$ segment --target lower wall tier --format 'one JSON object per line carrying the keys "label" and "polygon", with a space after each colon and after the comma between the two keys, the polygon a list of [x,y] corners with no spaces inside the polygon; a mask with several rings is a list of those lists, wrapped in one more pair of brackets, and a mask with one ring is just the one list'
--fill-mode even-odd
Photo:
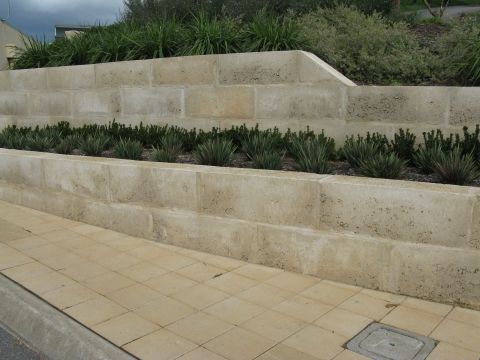
{"label": "lower wall tier", "polygon": [[[77,158],[67,156],[0,150],[0,199],[72,219],[152,240],[312,275],[365,287],[449,303],[457,303],[480,309],[480,254],[478,236],[479,222],[478,218],[479,204],[478,189],[426,184],[408,184],[404,182],[263,171],[145,163],[109,159]],[[225,199],[211,193],[205,199],[206,183],[216,178],[216,186],[238,202],[242,186],[234,181],[235,176],[249,185],[251,195],[241,194],[253,218],[239,211],[238,206],[227,206]],[[373,217],[390,224],[391,232],[371,231]],[[152,182],[144,179],[134,186],[127,179],[146,176],[145,169],[157,171]],[[349,191],[338,192],[336,201],[329,200],[340,188],[333,188],[334,184],[348,184]],[[449,242],[437,235],[438,227],[448,234]],[[134,197],[147,190],[149,202]],[[62,165],[63,174],[52,170],[53,164]],[[314,199],[310,205],[301,194],[306,192]],[[101,171],[116,174],[103,180],[100,175]],[[326,204],[327,209],[320,211],[315,207],[317,203]],[[102,187],[108,189],[105,199],[98,192]],[[413,234],[416,227],[422,227],[421,236]],[[184,177],[190,177],[193,182],[186,185]],[[356,199],[355,188],[364,195]],[[276,198],[278,194],[287,199],[285,203]],[[215,177],[229,173],[227,180]],[[399,206],[402,201],[409,203],[409,207]],[[292,212],[285,213],[289,201]],[[387,194],[398,193],[395,199]],[[353,201],[363,202],[363,208]],[[283,209],[285,217],[277,215]],[[171,185],[162,186],[168,179]],[[315,222],[308,219],[311,213]],[[361,218],[365,227],[359,226]],[[118,166],[121,171],[113,171]]]}

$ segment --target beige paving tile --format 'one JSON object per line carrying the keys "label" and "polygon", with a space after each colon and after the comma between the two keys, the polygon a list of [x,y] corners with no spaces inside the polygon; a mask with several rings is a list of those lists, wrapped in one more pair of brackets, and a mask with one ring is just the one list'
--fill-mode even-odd
{"label": "beige paving tile", "polygon": [[273,307],[278,304],[293,296],[294,293],[277,287],[262,283],[261,283],[242,292],[236,295],[240,298],[251,302],[264,307],[269,308]]}
{"label": "beige paving tile", "polygon": [[26,237],[7,242],[8,246],[9,246],[16,249],[21,251],[23,250],[50,243],[50,241],[41,237],[37,236],[28,236],[30,237]]}
{"label": "beige paving tile", "polygon": [[314,324],[324,329],[329,330],[336,334],[350,338],[354,336],[372,322],[372,320],[366,317],[339,308],[335,308],[329,312],[319,318]]}
{"label": "beige paving tile", "polygon": [[366,357],[357,353],[353,352],[349,350],[344,350],[344,351],[334,358],[334,360],[368,360],[370,359]]}
{"label": "beige paving tile", "polygon": [[441,316],[433,314],[402,306],[399,306],[382,319],[382,323],[390,325],[419,334],[426,336],[438,325],[443,318]]}
{"label": "beige paving tile", "polygon": [[64,309],[98,297],[98,294],[92,290],[82,285],[78,284],[75,284],[63,287],[58,289],[47,292],[42,295],[42,298],[54,306],[60,309]]}
{"label": "beige paving tile", "polygon": [[200,347],[199,347],[194,350],[178,358],[178,360],[225,360],[227,359],[210,351],[204,348]]}
{"label": "beige paving tile", "polygon": [[26,280],[32,277],[41,275],[53,272],[54,270],[36,261],[4,270],[1,272],[8,277],[20,283],[22,283]]}
{"label": "beige paving tile", "polygon": [[167,326],[167,329],[197,344],[201,345],[207,342],[233,328],[233,325],[222,320],[202,312],[198,312],[196,313],[177,321]]}
{"label": "beige paving tile", "polygon": [[476,327],[480,329],[480,311],[478,311],[457,307],[456,307],[448,314],[447,319],[453,320],[466,323]]}
{"label": "beige paving tile", "polygon": [[128,310],[108,299],[102,296],[100,296],[93,299],[81,303],[64,310],[69,315],[86,326],[90,327],[103,322],[127,312]]}
{"label": "beige paving tile", "polygon": [[193,250],[184,248],[181,248],[178,252],[178,254],[184,255],[192,258],[202,262],[207,258],[211,256],[211,254],[206,253]]}
{"label": "beige paving tile", "polygon": [[134,281],[124,276],[114,272],[108,272],[98,276],[84,281],[83,284],[99,293],[100,294],[104,295],[120,289],[125,288],[134,284]]}
{"label": "beige paving tile", "polygon": [[202,284],[199,284],[180,291],[176,293],[171,295],[174,298],[185,303],[194,308],[201,310],[213,304],[217,303],[230,296],[228,294],[216,289]]}
{"label": "beige paving tile", "polygon": [[227,293],[234,295],[242,291],[255,286],[258,282],[240,275],[230,272],[228,272],[212,279],[206,282],[206,285],[210,286]]}
{"label": "beige paving tile", "polygon": [[477,353],[461,348],[455,346],[444,342],[440,342],[430,354],[427,358],[427,360],[471,360],[476,360],[480,359],[480,353]]}
{"label": "beige paving tile", "polygon": [[432,333],[430,336],[434,338],[474,352],[480,353],[480,332],[477,327],[461,322],[445,319],[444,319]]}
{"label": "beige paving tile", "polygon": [[127,251],[127,253],[143,260],[150,260],[161,257],[173,255],[176,253],[165,249],[152,243],[148,244],[144,244],[143,246],[139,246]]}
{"label": "beige paving tile", "polygon": [[79,235],[78,237],[72,238],[67,238],[63,240],[57,241],[56,240],[55,245],[61,247],[65,249],[74,250],[79,250],[88,248],[95,245],[96,243],[95,241],[85,237]]}
{"label": "beige paving tile", "polygon": [[389,302],[397,304],[399,304],[407,298],[406,296],[393,294],[385,292],[378,291],[367,289],[362,289],[359,293],[366,295],[383,300]]}
{"label": "beige paving tile", "polygon": [[219,256],[211,255],[207,257],[203,260],[203,261],[211,265],[224,269],[228,271],[231,271],[241,266],[245,265],[245,263],[239,260],[238,260],[231,258]]}
{"label": "beige paving tile", "polygon": [[65,265],[67,266],[59,271],[68,277],[77,281],[81,281],[96,277],[102,274],[109,272],[109,269],[108,269],[93,262],[86,260],[79,262],[75,262],[70,265]]}
{"label": "beige paving tile", "polygon": [[64,269],[69,266],[72,266],[77,263],[84,262],[85,259],[69,251],[63,250],[62,252],[43,257],[38,258],[38,261],[56,270]]}
{"label": "beige paving tile", "polygon": [[300,351],[319,358],[320,359],[329,360],[343,351],[342,345],[349,339],[340,335],[331,333],[331,331],[325,330],[315,326],[308,326],[290,337],[283,342],[285,344]]}
{"label": "beige paving tile", "polygon": [[372,319],[379,320],[383,318],[387,314],[395,308],[395,305],[380,299],[375,298],[362,294],[357,294],[347,300],[338,306],[341,308],[365,316]]}
{"label": "beige paving tile", "polygon": [[116,255],[120,253],[120,252],[106,245],[99,243],[94,244],[74,251],[78,254],[83,257],[85,257],[91,260],[95,260],[100,263],[104,258],[108,258]]}
{"label": "beige paving tile", "polygon": [[283,270],[264,266],[255,264],[247,264],[232,271],[238,274],[252,279],[258,281],[265,281],[276,275],[277,275],[283,272]]}
{"label": "beige paving tile", "polygon": [[168,273],[150,279],[143,283],[146,285],[165,295],[170,295],[194,286],[198,283],[194,281],[182,276],[175,273]]}
{"label": "beige paving tile", "polygon": [[300,296],[296,296],[279,304],[272,309],[277,311],[301,320],[308,322],[312,322],[314,321],[324,314],[333,309],[332,305],[325,304],[315,300]]}
{"label": "beige paving tile", "polygon": [[300,293],[301,296],[312,298],[327,304],[330,304],[335,306],[343,302],[357,293],[354,290],[345,288],[322,281]]}
{"label": "beige paving tile", "polygon": [[59,273],[55,272],[47,273],[29,278],[21,282],[23,286],[24,286],[33,292],[40,295],[50,291],[71,285],[74,285],[76,282],[65,276]]}
{"label": "beige paving tile", "polygon": [[164,329],[160,329],[160,330],[127,344],[124,348],[134,355],[144,360],[168,360],[175,359],[189,352],[197,347],[195,344]]}
{"label": "beige paving tile", "polygon": [[167,273],[167,270],[161,268],[147,262],[142,262],[132,266],[121,269],[120,268],[117,272],[135,281],[140,282],[144,282],[150,279]]}
{"label": "beige paving tile", "polygon": [[120,237],[112,239],[108,241],[104,241],[103,244],[107,245],[117,250],[122,251],[127,251],[143,246],[147,243],[147,240],[142,239],[125,235],[122,237]]}
{"label": "beige paving tile", "polygon": [[31,248],[29,248],[22,250],[23,253],[33,258],[38,260],[44,258],[54,256],[61,256],[68,252],[64,249],[51,243],[47,244],[38,246]]}
{"label": "beige paving tile", "polygon": [[428,301],[414,298],[406,298],[400,305],[412,308],[422,311],[427,312],[438,315],[443,316],[447,315],[451,311],[453,307],[450,305],[442,304]]}
{"label": "beige paving tile", "polygon": [[103,266],[111,270],[116,271],[128,267],[132,266],[139,263],[143,261],[143,260],[128,254],[124,253],[118,253],[111,256],[105,257],[97,261]]}
{"label": "beige paving tile", "polygon": [[84,235],[89,235],[95,232],[98,232],[105,229],[91,225],[86,224],[82,224],[80,225],[76,225],[68,229],[79,234]]}
{"label": "beige paving tile", "polygon": [[171,253],[171,254],[164,256],[157,257],[150,260],[150,262],[165,269],[172,271],[180,269],[195,263],[196,261],[195,259],[182,255],[175,253]]}
{"label": "beige paving tile", "polygon": [[204,345],[204,347],[213,352],[223,356],[231,360],[249,360],[255,358],[275,345],[275,342],[252,332],[237,327],[214,339]]}
{"label": "beige paving tile", "polygon": [[30,263],[34,261],[35,260],[27,256],[22,253],[16,251],[13,251],[9,252],[0,254],[0,270],[3,270]]}
{"label": "beige paving tile", "polygon": [[165,296],[161,296],[137,309],[135,313],[144,318],[152,322],[161,326],[166,326],[185,317],[195,313],[195,310],[189,306],[178,301]]}
{"label": "beige paving tile", "polygon": [[36,235],[54,231],[59,230],[63,230],[63,228],[60,224],[47,222],[46,223],[42,223],[34,225],[29,225],[25,227],[25,229],[32,233]]}
{"label": "beige paving tile", "polygon": [[226,270],[201,262],[196,263],[185,267],[176,271],[179,274],[186,277],[199,282],[204,282],[219,276],[223,274]]}
{"label": "beige paving tile", "polygon": [[241,325],[241,327],[264,336],[272,340],[279,342],[308,325],[306,322],[284,315],[278,312],[272,311],[269,310],[249,320]]}
{"label": "beige paving tile", "polygon": [[293,348],[283,344],[278,344],[257,358],[257,360],[318,360],[318,358],[299,351]]}
{"label": "beige paving tile", "polygon": [[314,277],[297,274],[287,272],[283,272],[272,277],[266,281],[266,283],[289,291],[296,292],[300,292],[318,283],[320,279]]}
{"label": "beige paving tile", "polygon": [[124,234],[111,230],[105,229],[102,228],[100,231],[94,231],[88,234],[88,237],[96,241],[101,242],[101,243],[110,241],[117,238],[125,236]]}
{"label": "beige paving tile", "polygon": [[129,312],[96,325],[91,329],[106,338],[118,346],[122,346],[127,343],[131,342],[142,337],[159,329],[158,326],[146,320],[131,312]]}
{"label": "beige paving tile", "polygon": [[214,305],[204,310],[208,314],[215,316],[234,325],[240,324],[260,314],[267,310],[264,308],[244,300],[240,299],[236,297],[231,297]]}
{"label": "beige paving tile", "polygon": [[146,286],[141,284],[137,284],[106,294],[105,296],[110,299],[114,301],[122,306],[131,310],[136,309],[144,305],[157,298],[162,296],[161,294]]}
{"label": "beige paving tile", "polygon": [[6,244],[2,243],[0,243],[0,254],[3,255],[7,254],[8,253],[16,252],[18,251],[14,248]]}

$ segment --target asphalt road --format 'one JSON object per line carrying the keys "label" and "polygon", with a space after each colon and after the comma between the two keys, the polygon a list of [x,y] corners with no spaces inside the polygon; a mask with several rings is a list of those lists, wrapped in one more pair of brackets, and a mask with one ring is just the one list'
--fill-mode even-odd
{"label": "asphalt road", "polygon": [[0,360],[46,360],[46,358],[36,352],[27,346],[24,341],[10,333],[0,325]]}

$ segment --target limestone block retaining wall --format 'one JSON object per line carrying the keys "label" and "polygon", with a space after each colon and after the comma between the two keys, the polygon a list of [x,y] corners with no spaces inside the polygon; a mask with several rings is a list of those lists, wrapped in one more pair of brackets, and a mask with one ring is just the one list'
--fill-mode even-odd
{"label": "limestone block retaining wall", "polygon": [[197,56],[26,70],[0,71],[0,128],[10,125],[31,126],[51,124],[66,120],[77,126],[93,123],[107,123],[113,120],[129,124],[149,123],[178,125],[183,127],[209,129],[214,126],[225,127],[244,124],[266,128],[277,126],[283,131],[304,129],[308,126],[317,132],[325,129],[328,134],[341,141],[349,134],[380,130],[390,136],[400,127],[409,128],[419,134],[423,131],[439,128],[457,133],[465,125],[472,126],[480,122],[480,88],[380,86],[357,86],[349,80],[312,54],[300,51]]}
{"label": "limestone block retaining wall", "polygon": [[445,185],[287,172],[128,161],[116,159],[80,157],[0,149],[0,199],[77,220],[153,240],[313,275],[357,285],[444,302],[454,302],[480,308],[480,188]]}

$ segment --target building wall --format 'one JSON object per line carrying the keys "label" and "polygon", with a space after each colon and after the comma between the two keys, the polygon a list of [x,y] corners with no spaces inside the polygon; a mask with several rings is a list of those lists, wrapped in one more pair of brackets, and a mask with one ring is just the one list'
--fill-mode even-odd
{"label": "building wall", "polygon": [[0,20],[0,70],[8,69],[8,63],[6,55],[6,51],[5,46],[8,44],[15,44],[19,49],[23,49],[25,46],[22,37],[22,33],[17,30],[5,22]]}
{"label": "building wall", "polygon": [[0,128],[10,125],[31,126],[52,124],[65,119],[75,125],[94,123],[107,123],[113,120],[129,124],[170,124],[184,127],[209,129],[213,126],[227,127],[244,124],[254,126],[258,123],[261,128],[277,127],[281,130],[300,130],[309,127],[317,132],[325,129],[327,134],[341,141],[348,135],[370,131],[379,131],[391,136],[399,127],[408,128],[421,135],[423,131],[439,128],[446,131],[461,132],[463,125],[472,126],[480,122],[480,88],[385,86],[358,86],[313,55],[301,51],[183,57],[77,66],[0,72]]}

